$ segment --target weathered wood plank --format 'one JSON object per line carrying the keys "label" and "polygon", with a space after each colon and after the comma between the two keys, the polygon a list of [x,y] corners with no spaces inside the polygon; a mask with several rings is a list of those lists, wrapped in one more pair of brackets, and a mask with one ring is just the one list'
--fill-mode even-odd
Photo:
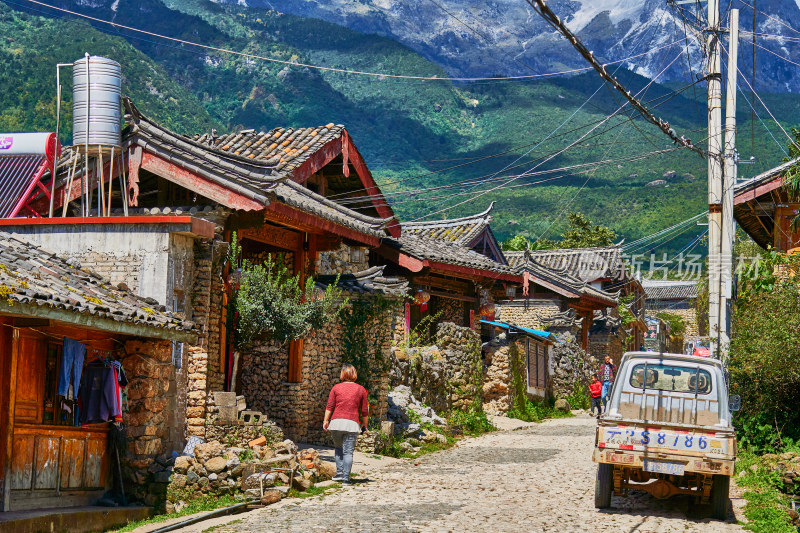
{"label": "weathered wood plank", "polygon": [[58,463],[60,439],[53,437],[44,436],[35,440],[35,460],[34,464],[35,480],[33,484],[33,489],[56,489],[58,476]]}
{"label": "weathered wood plank", "polygon": [[34,437],[30,435],[17,436],[15,435],[13,440],[10,479],[10,486],[11,490],[30,490],[32,477],[34,449]]}

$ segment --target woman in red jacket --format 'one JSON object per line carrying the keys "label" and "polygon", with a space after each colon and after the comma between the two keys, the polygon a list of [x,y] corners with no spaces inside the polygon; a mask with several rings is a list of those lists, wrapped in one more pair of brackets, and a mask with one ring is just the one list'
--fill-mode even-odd
{"label": "woman in red jacket", "polygon": [[[357,375],[355,368],[351,365],[344,364],[340,374],[340,382],[331,389],[324,416],[323,429],[331,432],[335,447],[336,475],[332,479],[346,484],[350,484],[350,474],[357,437],[360,431],[366,431],[368,420],[368,411],[367,390],[355,382]],[[359,409],[362,417],[359,423]]]}

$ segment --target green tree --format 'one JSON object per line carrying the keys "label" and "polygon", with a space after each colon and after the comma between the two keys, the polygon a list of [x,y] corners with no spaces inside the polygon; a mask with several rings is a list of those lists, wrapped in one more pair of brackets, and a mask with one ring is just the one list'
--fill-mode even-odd
{"label": "green tree", "polygon": [[[347,301],[342,301],[342,292],[336,287],[338,279],[323,291],[317,289],[312,278],[306,279],[305,288],[301,286],[299,274],[294,276],[289,274],[282,260],[274,261],[271,254],[264,264],[256,264],[241,258],[241,267],[238,272],[238,283],[234,283],[232,299],[228,311],[234,325],[234,344],[238,350],[249,348],[258,338],[266,335],[282,343],[298,339],[313,329],[318,329],[337,317]],[[234,268],[240,262],[241,250],[234,234],[228,263]]]}
{"label": "green tree", "polygon": [[[784,187],[791,199],[796,200],[800,199],[800,162],[788,170],[786,176],[784,183]],[[788,145],[789,153],[788,158],[784,161],[788,161],[800,158],[800,129],[793,127],[791,131],[796,140]],[[800,224],[800,213],[792,221],[793,227],[797,228]]]}
{"label": "green tree", "polygon": [[600,225],[593,225],[588,217],[580,213],[570,213],[568,216],[569,226],[561,236],[561,240],[539,239],[532,243],[525,235],[517,235],[503,242],[502,249],[507,251],[536,250],[593,247],[611,246],[617,238],[616,233],[608,227]]}
{"label": "green tree", "polygon": [[616,233],[608,227],[599,225],[593,225],[590,219],[586,216],[580,213],[571,213],[568,215],[569,227],[561,236],[561,241],[556,243],[558,248],[574,248],[611,246],[616,238]]}

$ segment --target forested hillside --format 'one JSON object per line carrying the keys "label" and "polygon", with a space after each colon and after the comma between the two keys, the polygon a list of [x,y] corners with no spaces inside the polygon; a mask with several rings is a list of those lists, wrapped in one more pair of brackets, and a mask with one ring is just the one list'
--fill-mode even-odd
{"label": "forested hillside", "polygon": [[[334,123],[345,124],[399,214],[405,218],[456,216],[484,209],[492,199],[498,201],[495,228],[500,239],[519,233],[532,237],[557,235],[565,224],[567,211],[582,211],[631,240],[705,210],[705,160],[693,153],[676,149],[663,134],[639,120],[627,109],[601,124],[621,103],[594,74],[529,81],[493,81],[468,84],[361,76],[302,68],[199,49],[97,23],[95,28],[80,20],[56,18],[60,14],[16,0],[0,5],[0,131],[53,130],[55,123],[55,63],[73,61],[87,52],[112,58],[123,64],[124,88],[142,111],[180,133]],[[331,23],[268,11],[195,0],[99,0],[86,7],[72,0],[57,4],[105,20],[187,40],[276,59],[372,72],[447,77],[441,68],[392,39],[359,33]],[[621,69],[616,75],[682,134],[701,144],[705,136],[704,86],[684,87],[650,84],[650,80]],[[756,118],[755,145],[751,147],[749,106],[742,99],[739,152],[746,158],[755,154],[759,162],[740,171],[746,176],[779,163],[782,154]],[[785,118],[800,117],[800,100],[790,95],[773,95],[766,102]],[[70,142],[69,96],[62,117],[62,141]],[[699,232],[699,228],[675,239],[669,246],[681,246]],[[546,159],[598,126],[567,152]],[[647,183],[663,179],[667,186],[647,187]],[[65,95],[72,88],[66,80]],[[608,160],[600,166],[585,165]]]}

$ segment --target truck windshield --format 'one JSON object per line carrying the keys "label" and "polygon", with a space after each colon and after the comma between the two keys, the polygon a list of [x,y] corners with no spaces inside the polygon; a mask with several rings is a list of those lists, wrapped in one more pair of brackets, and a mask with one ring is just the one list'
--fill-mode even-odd
{"label": "truck windshield", "polygon": [[711,377],[710,372],[700,369],[698,381],[698,369],[684,366],[663,364],[635,364],[630,375],[630,384],[636,388],[644,388],[644,381],[645,365],[647,369],[647,389],[652,389],[668,391],[707,394],[711,391]]}

